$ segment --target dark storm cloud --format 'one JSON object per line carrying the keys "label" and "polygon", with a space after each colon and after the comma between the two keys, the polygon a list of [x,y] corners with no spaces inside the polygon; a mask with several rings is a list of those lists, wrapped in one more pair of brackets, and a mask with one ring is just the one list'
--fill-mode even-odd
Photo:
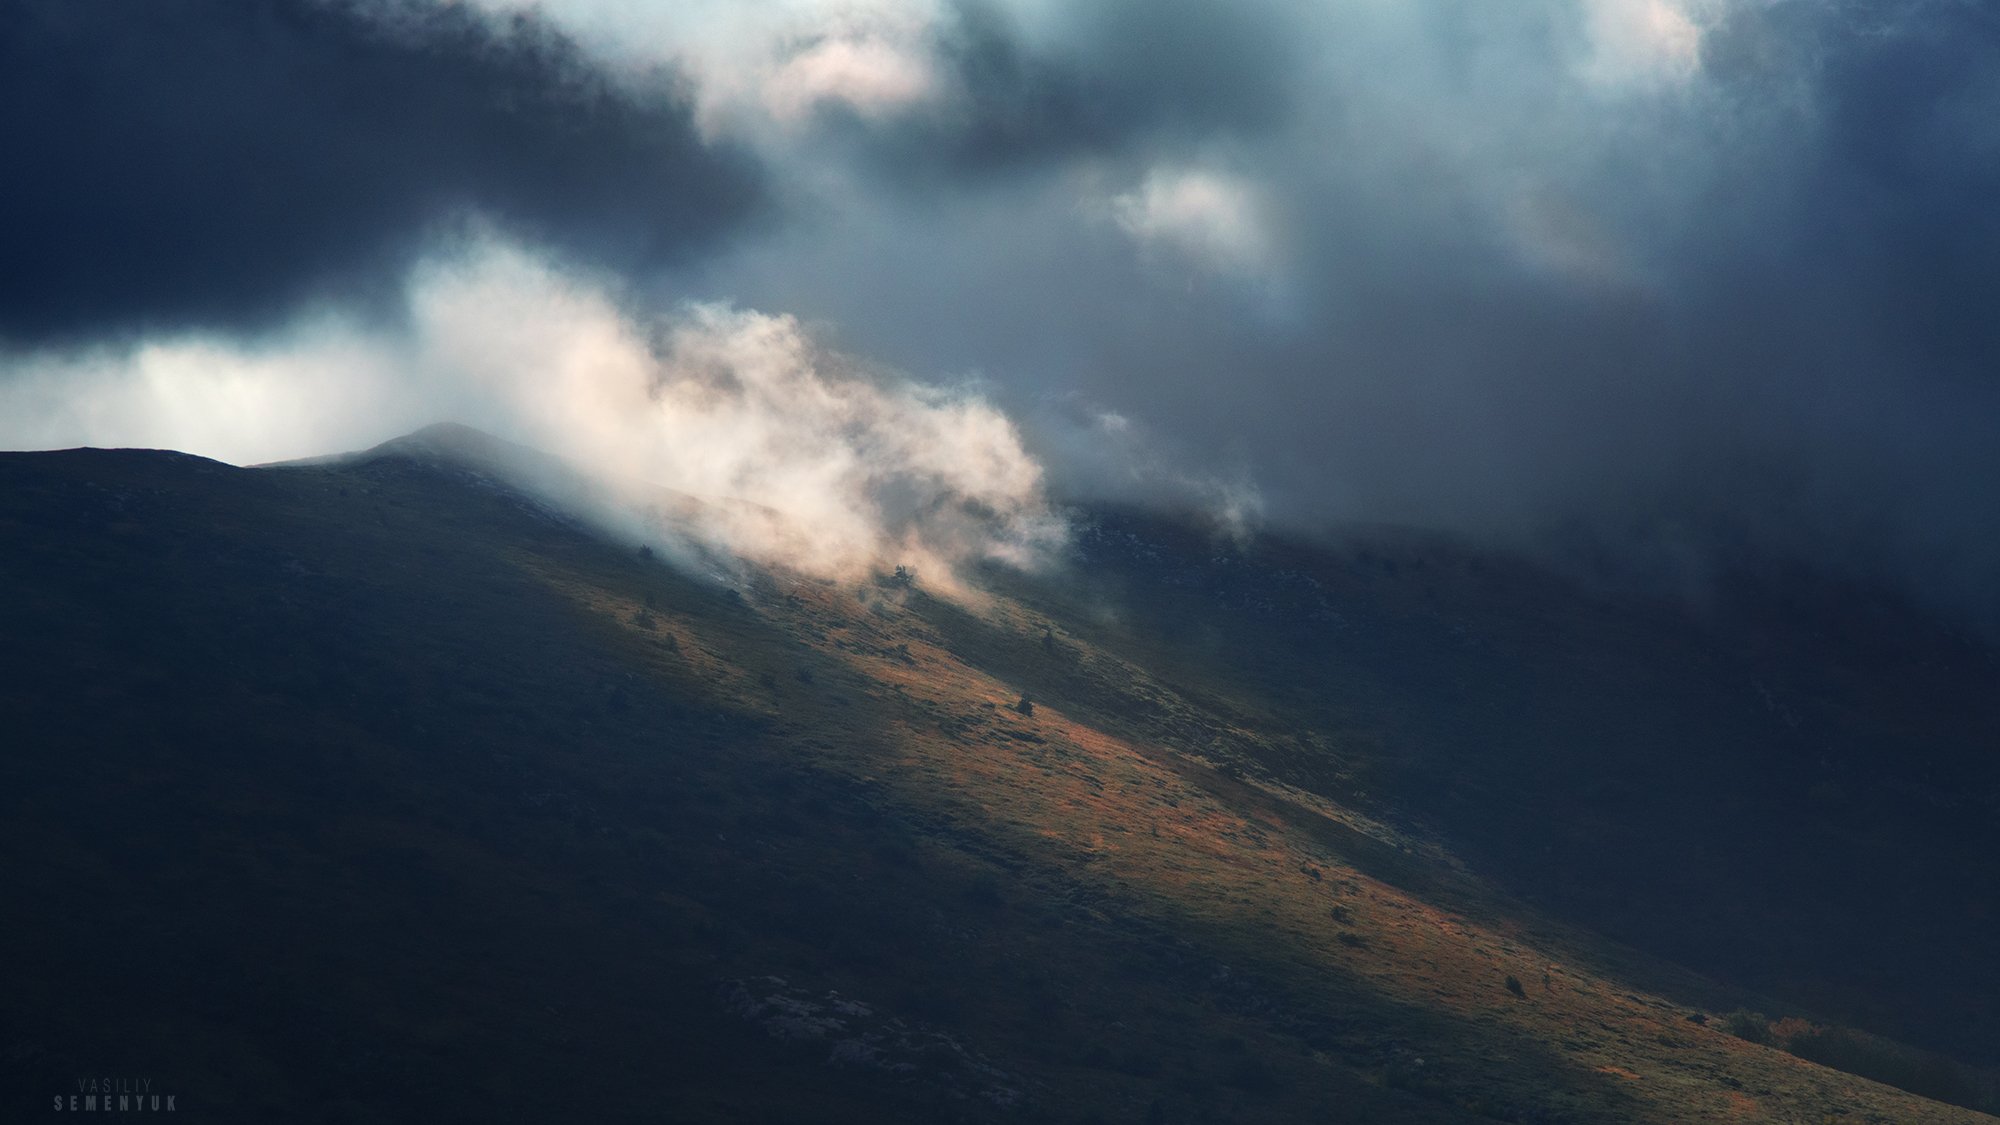
{"label": "dark storm cloud", "polygon": [[1009,13],[997,5],[969,0],[953,6],[935,30],[934,54],[950,80],[951,95],[931,107],[884,123],[847,122],[876,168],[893,179],[942,179],[977,185],[1012,172],[1042,169],[1076,158],[1122,155],[1142,146],[1222,133],[1265,135],[1285,120],[1290,93],[1284,81],[1291,51],[1280,23],[1256,6],[1231,8],[1195,0],[1111,0],[1067,13],[1060,35],[1032,41]]}
{"label": "dark storm cloud", "polygon": [[[1043,411],[1043,438],[1070,488],[1108,488],[1099,461],[1062,451],[1100,441],[1060,436],[1081,402],[1127,414],[1165,446],[1220,475],[1246,465],[1276,517],[1298,525],[1353,518],[1442,526],[1523,543],[1581,544],[1612,567],[1695,584],[1709,568],[1800,555],[1851,573],[1896,576],[1934,603],[2000,621],[2000,241],[2000,33],[1982,6],[1962,3],[1460,3],[1333,7],[1119,6],[1037,41],[1002,22],[965,21],[943,58],[965,104],[894,124],[856,151],[931,191],[932,218],[903,216],[895,239],[811,233],[729,275],[747,299],[829,319],[859,347],[916,370],[979,370],[997,379],[1016,408]],[[1263,280],[1224,276],[1129,221],[1149,170],[1220,168],[1253,188],[1276,248]],[[987,170],[1025,166],[1086,166],[1112,205],[1079,204],[1072,180],[1023,183],[996,197]]]}
{"label": "dark storm cloud", "polygon": [[[1600,525],[1652,516],[1673,535],[1759,557],[1802,555],[1867,574],[1900,576],[1931,598],[2000,626],[2000,600],[1991,581],[2000,559],[2000,329],[2000,226],[1991,202],[2000,196],[2000,23],[1976,4],[1743,5],[1705,38],[1703,57],[1713,92],[1708,115],[1680,124],[1682,149],[1701,144],[1710,169],[1689,181],[1688,206],[1647,235],[1633,234],[1661,271],[1640,317],[1636,369],[1648,390],[1603,419],[1614,438],[1652,451],[1653,464],[1593,452],[1565,471],[1602,480],[1585,494]],[[1614,335],[1602,317],[1580,322],[1600,338]]]}
{"label": "dark storm cloud", "polygon": [[16,0],[0,9],[0,146],[9,167],[0,180],[0,336],[29,341],[87,337],[101,331],[185,326],[254,327],[277,319],[306,299],[361,296],[378,283],[392,288],[434,224],[472,209],[545,246],[619,266],[672,260],[728,231],[754,209],[759,183],[746,162],[703,145],[684,101],[663,79],[651,94],[613,88],[588,68],[568,41],[532,18],[497,24],[456,5],[222,0]]}
{"label": "dark storm cloud", "polygon": [[[672,300],[695,294],[813,321],[840,347],[923,376],[983,375],[1072,492],[1160,494],[1146,474],[1236,498],[1247,474],[1274,518],[1299,527],[1359,519],[1425,525],[1585,554],[1610,569],[1696,586],[1715,567],[1801,555],[1854,574],[1895,576],[1929,601],[2000,624],[2000,314],[2000,28],[1982,5],[1951,0],[1544,0],[1305,4],[1293,0],[884,3],[872,23],[839,5],[645,10],[594,0],[548,0],[604,61],[682,57],[702,80],[703,121],[754,147],[791,209],[739,239],[759,178],[697,136],[684,102],[606,78],[543,23],[497,24],[457,6],[33,1],[0,10],[0,137],[12,163],[0,183],[0,334],[42,338],[118,325],[244,324],[396,278],[440,220],[473,208],[538,243],[614,266],[682,262],[654,279]],[[776,110],[807,94],[812,114]]]}

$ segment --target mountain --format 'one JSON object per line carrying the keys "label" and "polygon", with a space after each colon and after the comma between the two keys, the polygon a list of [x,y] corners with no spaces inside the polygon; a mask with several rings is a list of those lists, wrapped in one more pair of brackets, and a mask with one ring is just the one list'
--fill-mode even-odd
{"label": "mountain", "polygon": [[0,930],[0,1099],[19,1118],[103,1092],[170,1095],[191,1120],[1074,1121],[1973,1121],[2000,1105],[1992,932],[2000,902],[2000,701],[1993,651],[1875,592],[1792,572],[1737,575],[1700,607],[1585,587],[1527,561],[1405,532],[1355,532],[1333,543],[1219,539],[1192,522],[1132,510],[1079,508],[1074,554],[1052,573],[982,572],[983,599],[934,597],[921,573],[847,586],[780,572],[676,567],[660,551],[600,534],[519,481],[525,457],[544,491],[567,470],[472,431],[438,428],[353,456],[250,469],[157,450],[0,454],[0,894],[14,923]]}

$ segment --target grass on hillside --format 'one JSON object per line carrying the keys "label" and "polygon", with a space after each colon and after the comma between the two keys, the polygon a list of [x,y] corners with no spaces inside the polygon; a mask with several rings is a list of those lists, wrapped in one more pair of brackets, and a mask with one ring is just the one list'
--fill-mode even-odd
{"label": "grass on hillside", "polygon": [[1190,659],[1118,642],[1076,611],[1008,589],[973,611],[892,583],[849,588],[769,574],[728,589],[604,541],[461,473],[399,460],[250,472],[156,454],[83,453],[0,459],[0,582],[16,594],[1,607],[0,718],[16,735],[0,761],[0,891],[33,923],[0,931],[0,1004],[27,1016],[0,1033],[0,1088],[41,1107],[80,1073],[151,1073],[212,1119],[357,1121],[470,1116],[717,1121],[1460,1121],[1965,1120],[1966,1115],[1735,1037],[1716,1013],[1759,1002],[1530,910],[1475,878],[1423,836],[1270,765],[1334,753],[1333,778],[1370,765],[1299,734],[1284,705]]}

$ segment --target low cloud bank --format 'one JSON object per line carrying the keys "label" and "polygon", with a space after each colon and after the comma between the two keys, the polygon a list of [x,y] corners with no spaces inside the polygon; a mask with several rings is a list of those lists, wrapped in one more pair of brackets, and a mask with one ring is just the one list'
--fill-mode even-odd
{"label": "low cloud bank", "polygon": [[10,162],[0,192],[0,338],[49,346],[197,330],[257,334],[288,323],[306,306],[393,303],[400,278],[456,216],[469,210],[537,245],[629,271],[654,268],[707,252],[761,219],[769,204],[763,170],[746,152],[704,140],[683,77],[662,63],[642,75],[607,77],[574,41],[531,11],[498,21],[458,4],[411,0],[180,0],[165,4],[141,0],[12,0],[0,9],[0,147]]}
{"label": "low cloud bank", "polygon": [[[86,445],[158,446],[249,464],[365,446],[440,418],[453,418],[561,456],[607,486],[616,503],[597,514],[631,535],[680,537],[749,561],[844,581],[905,564],[942,589],[955,589],[963,566],[988,559],[1033,568],[1062,546],[1066,528],[1045,499],[1042,468],[1026,451],[1012,421],[971,387],[924,385],[823,348],[794,318],[715,304],[686,304],[659,318],[634,314],[606,287],[508,244],[484,239],[418,269],[409,284],[407,328],[393,335],[333,317],[305,322],[261,345],[191,334],[96,350],[30,352],[8,357],[15,376],[0,386],[0,446],[38,448]],[[676,526],[650,524],[651,513],[670,510]]]}

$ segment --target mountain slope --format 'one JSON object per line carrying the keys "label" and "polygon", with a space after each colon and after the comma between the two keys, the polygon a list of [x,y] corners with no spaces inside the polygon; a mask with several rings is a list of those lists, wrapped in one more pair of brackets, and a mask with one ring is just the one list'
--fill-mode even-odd
{"label": "mountain slope", "polygon": [[[992,600],[969,608],[890,581],[854,589],[771,573],[719,584],[604,539],[508,486],[463,449],[420,440],[353,459],[246,471],[176,454],[115,450],[0,456],[0,704],[5,898],[28,923],[6,929],[0,1091],[37,1113],[88,1075],[145,1075],[199,1119],[1479,1121],[1968,1120],[1976,1115],[1750,1043],[1721,1029],[1723,1011],[1766,1001],[1599,936],[1588,893],[1530,906],[1505,891],[1546,877],[1506,846],[1525,814],[1463,817],[1452,792],[1494,795],[1495,776],[1561,777],[1575,762],[1482,770],[1407,710],[1483,670],[1442,665],[1396,604],[1417,588],[1377,577],[1345,590],[1326,578],[1332,555],[1235,558],[1187,531],[1112,512],[1093,521],[1076,571],[1050,580],[991,575]],[[1329,619],[1271,595],[1270,576],[1311,566]],[[1589,636],[1596,611],[1570,609],[1571,643],[1624,651],[1632,637]],[[1505,612],[1550,619],[1511,584]]]}

